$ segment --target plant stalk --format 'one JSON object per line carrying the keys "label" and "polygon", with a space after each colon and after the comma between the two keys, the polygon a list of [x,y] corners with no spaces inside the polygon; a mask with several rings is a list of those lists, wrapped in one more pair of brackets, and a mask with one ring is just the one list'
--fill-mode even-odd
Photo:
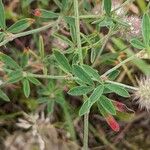
{"label": "plant stalk", "polygon": [[78,0],[74,0],[74,6],[75,20],[76,31],[77,45],[79,58],[80,64],[83,64],[82,47],[81,46],[80,29],[80,23],[79,12],[78,8],[79,4],[78,6]]}
{"label": "plant stalk", "polygon": [[88,129],[89,121],[88,123],[89,119],[88,121],[89,117],[89,112],[85,114],[84,117],[84,135],[83,139],[84,137],[83,141],[84,139],[83,144],[83,150],[88,150]]}
{"label": "plant stalk", "polygon": [[12,41],[17,38],[25,36],[36,33],[40,32],[49,28],[53,27],[55,24],[56,23],[52,22],[42,27],[28,31],[22,32],[17,34],[13,34],[11,35],[3,41],[0,43],[0,47],[6,44],[11,41]]}

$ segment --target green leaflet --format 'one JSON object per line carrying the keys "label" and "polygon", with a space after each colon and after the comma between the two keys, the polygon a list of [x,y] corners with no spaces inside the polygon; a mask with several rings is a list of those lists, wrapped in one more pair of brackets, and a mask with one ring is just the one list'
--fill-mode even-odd
{"label": "green leaflet", "polygon": [[109,113],[113,115],[116,115],[116,111],[114,106],[111,100],[110,99],[103,95],[102,95],[99,100],[100,103],[105,110]]}
{"label": "green leaflet", "polygon": [[0,60],[7,66],[14,69],[20,69],[20,66],[10,57],[9,56],[2,53],[0,53]]}
{"label": "green leaflet", "polygon": [[82,81],[90,85],[93,85],[94,84],[91,78],[82,68],[83,67],[81,67],[77,65],[73,65],[73,71],[75,75],[76,76]]}
{"label": "green leaflet", "polygon": [[0,89],[0,98],[5,101],[8,102],[10,101],[9,97]]}
{"label": "green leaflet", "polygon": [[139,49],[144,49],[145,47],[143,43],[136,38],[134,38],[130,40],[131,45],[136,48]]}
{"label": "green leaflet", "polygon": [[148,14],[146,12],[143,16],[142,21],[142,31],[144,42],[146,45],[147,47],[149,45],[150,35],[150,19]]}
{"label": "green leaflet", "polygon": [[24,18],[26,19],[22,19],[18,21],[8,28],[7,31],[13,33],[18,33],[25,30],[29,27],[31,26],[31,25],[34,21],[34,19],[28,18]]}
{"label": "green leaflet", "polygon": [[2,0],[0,0],[0,28],[4,30],[5,30],[6,26],[5,15],[4,6],[2,2]]}
{"label": "green leaflet", "polygon": [[67,59],[64,55],[64,53],[63,55],[60,51],[54,50],[54,54],[57,61],[61,68],[61,69],[67,73],[72,71],[71,67]]}
{"label": "green leaflet", "polygon": [[12,71],[12,72],[8,74],[8,78],[7,82],[10,83],[14,83],[18,82],[23,79],[23,75],[21,71],[19,70],[15,71]]}
{"label": "green leaflet", "polygon": [[37,79],[33,77],[27,77],[28,80],[32,83],[36,85],[41,85],[40,81]]}
{"label": "green leaflet", "polygon": [[111,10],[111,4],[112,6],[111,0],[103,0],[104,4],[104,8],[106,13],[109,14],[110,14]]}
{"label": "green leaflet", "polygon": [[23,85],[23,91],[26,98],[28,98],[30,94],[30,85],[28,79],[24,78],[26,79],[23,79],[22,83]]}
{"label": "green leaflet", "polygon": [[54,19],[58,18],[59,15],[58,14],[51,11],[50,11],[43,9],[38,9],[38,11],[39,11],[41,15],[39,17],[47,19]]}
{"label": "green leaflet", "polygon": [[68,94],[76,96],[84,95],[92,91],[94,87],[88,86],[76,86],[78,87],[74,87],[68,91]]}
{"label": "green leaflet", "polygon": [[99,82],[100,80],[100,74],[99,76],[98,71],[87,65],[82,65],[83,70],[94,79]]}
{"label": "green leaflet", "polygon": [[109,80],[115,80],[119,74],[121,72],[119,70],[115,70],[108,75]]}
{"label": "green leaflet", "polygon": [[40,56],[43,60],[44,59],[45,53],[44,44],[43,37],[41,35],[39,38],[39,50]]}
{"label": "green leaflet", "polygon": [[109,89],[113,92],[123,97],[130,97],[130,96],[127,90],[121,86],[113,84],[106,84],[105,87]]}
{"label": "green leaflet", "polygon": [[104,87],[103,85],[99,85],[99,87],[98,85],[88,99],[84,102],[79,111],[79,115],[81,116],[88,112],[89,112],[90,109],[95,102],[99,100],[99,99],[103,93]]}

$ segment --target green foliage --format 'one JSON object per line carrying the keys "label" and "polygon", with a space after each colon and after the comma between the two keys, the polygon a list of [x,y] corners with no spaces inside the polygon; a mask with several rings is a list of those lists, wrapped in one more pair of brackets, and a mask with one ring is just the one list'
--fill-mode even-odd
{"label": "green foliage", "polygon": [[145,47],[143,43],[139,40],[137,38],[133,38],[133,40],[132,38],[130,42],[131,44],[131,45],[138,49],[144,49]]}
{"label": "green foliage", "polygon": [[68,94],[76,96],[84,95],[89,93],[90,92],[94,89],[94,87],[88,86],[77,86],[75,87],[74,87],[68,91]]}
{"label": "green foliage", "polygon": [[[97,2],[84,0],[83,1],[73,0],[56,0],[52,1],[48,0],[41,1],[25,0],[20,2],[23,9],[21,15],[13,12],[8,12],[4,11],[4,6],[1,0],[0,1],[0,47],[5,46],[1,49],[0,56],[0,69],[2,75],[0,85],[0,99],[4,102],[9,102],[11,93],[6,91],[13,90],[15,99],[18,92],[19,97],[22,94],[27,98],[25,103],[32,113],[36,110],[37,105],[42,105],[46,110],[46,114],[51,115],[60,109],[57,115],[61,115],[58,118],[60,122],[58,125],[68,130],[72,138],[76,140],[76,135],[73,124],[76,117],[85,115],[84,123],[87,128],[87,117],[91,110],[96,106],[109,125],[108,117],[116,117],[124,121],[132,119],[134,113],[129,110],[125,105],[121,103],[121,109],[113,100],[113,95],[109,96],[114,93],[125,98],[130,98],[129,89],[133,90],[137,88],[118,82],[122,82],[125,75],[134,85],[136,81],[131,72],[135,73],[139,68],[145,75],[150,74],[150,69],[149,64],[141,59],[133,57],[134,54],[133,47],[148,52],[150,48],[150,19],[148,11],[144,13],[141,26],[142,30],[142,36],[132,38],[129,43],[126,39],[120,39],[119,35],[120,31],[129,27],[129,24],[114,11],[112,0],[103,0],[102,13],[97,15],[91,13],[92,9],[96,6]],[[77,103],[76,107],[72,106],[76,101],[76,96],[82,104],[81,106]],[[135,70],[132,64],[128,68],[128,58],[137,68]],[[32,12],[31,8],[36,6],[38,8],[33,11],[33,15],[27,12]],[[9,20],[14,23],[10,27]],[[26,37],[25,40],[19,37]],[[87,131],[83,137],[87,136]],[[33,29],[31,26],[34,21]],[[125,1],[123,5],[129,2]],[[33,4],[30,9],[31,2]],[[123,66],[123,70],[119,68]],[[72,96],[65,95],[67,93]],[[8,25],[6,28],[6,21]],[[16,93],[14,92],[17,87]],[[18,18],[24,18],[19,20]],[[61,114],[61,109],[63,113]]]}
{"label": "green foliage", "polygon": [[0,28],[4,30],[5,30],[6,26],[5,15],[4,6],[2,2],[2,0],[0,0]]}
{"label": "green foliage", "polygon": [[116,115],[116,111],[114,106],[110,99],[103,95],[103,96],[100,97],[99,102],[104,109],[109,113],[113,115]]}
{"label": "green foliage", "polygon": [[93,92],[87,100],[85,100],[85,101],[81,107],[79,113],[80,116],[85,115],[83,114],[88,113],[92,105],[97,101],[98,101],[98,99],[102,96],[104,88],[104,86],[100,85],[96,87]]}
{"label": "green foliage", "polygon": [[58,14],[51,11],[50,11],[43,9],[38,9],[38,10],[40,13],[39,17],[47,19],[54,19],[58,18]]}
{"label": "green foliage", "polygon": [[15,71],[11,71],[9,74],[8,72],[8,78],[7,82],[10,83],[15,83],[23,79],[23,75],[21,71],[19,70]]}
{"label": "green foliage", "polygon": [[86,83],[86,84],[93,85],[94,84],[91,78],[82,68],[83,67],[81,67],[77,65],[73,65],[73,72],[75,75],[76,76],[82,81]]}
{"label": "green foliage", "polygon": [[129,97],[130,96],[126,89],[121,86],[113,84],[106,84],[105,87],[109,89],[113,92],[123,97]]}
{"label": "green foliage", "polygon": [[23,91],[26,98],[27,97],[28,98],[30,94],[30,85],[28,79],[26,79],[26,78],[22,80],[23,87]]}
{"label": "green foliage", "polygon": [[109,13],[110,15],[111,9],[111,4],[112,6],[111,1],[112,0],[103,0],[104,4],[104,9],[108,15]]}
{"label": "green foliage", "polygon": [[64,55],[65,54],[63,54],[59,51],[55,50],[54,53],[56,59],[62,70],[66,72],[71,72],[71,70],[72,70],[70,65],[67,59]]}
{"label": "green foliage", "polygon": [[9,56],[2,53],[0,53],[0,60],[8,67],[14,69],[20,69],[20,66],[10,57]]}
{"label": "green foliage", "polygon": [[9,97],[0,89],[0,98],[5,101],[8,102],[10,101]]}
{"label": "green foliage", "polygon": [[29,27],[31,26],[31,24],[35,21],[33,19],[29,18],[24,18],[26,19],[22,19],[18,21],[8,28],[7,31],[13,33],[17,33],[21,32],[25,30]]}
{"label": "green foliage", "polygon": [[146,12],[143,16],[142,21],[142,33],[144,42],[146,46],[149,45],[150,37],[150,27],[149,29],[150,23],[150,19],[148,14]]}

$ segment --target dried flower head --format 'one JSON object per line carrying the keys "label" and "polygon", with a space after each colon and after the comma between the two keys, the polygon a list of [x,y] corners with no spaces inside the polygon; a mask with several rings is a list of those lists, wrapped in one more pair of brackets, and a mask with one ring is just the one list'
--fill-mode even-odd
{"label": "dried flower head", "polygon": [[126,17],[125,18],[125,22],[127,22],[130,26],[129,30],[129,34],[131,37],[135,37],[140,35],[141,33],[141,19],[137,16],[132,16],[134,15]]}
{"label": "dried flower head", "polygon": [[138,80],[139,87],[137,91],[135,91],[134,96],[136,98],[133,98],[139,100],[137,101],[141,109],[142,108],[147,108],[145,109],[150,110],[150,77],[144,77],[146,78],[142,78],[139,82]]}
{"label": "dried flower head", "polygon": [[141,25],[141,18],[135,15],[133,15],[129,16],[121,17],[123,18],[123,22],[128,24],[128,27],[120,26],[119,28],[120,32],[119,32],[122,38],[124,38],[128,41],[129,41],[134,37],[138,37],[142,35],[141,32],[142,34]]}

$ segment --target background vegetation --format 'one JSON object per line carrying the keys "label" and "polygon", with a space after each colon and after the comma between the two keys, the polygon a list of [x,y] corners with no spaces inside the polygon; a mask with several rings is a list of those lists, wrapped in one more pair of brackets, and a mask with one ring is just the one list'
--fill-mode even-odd
{"label": "background vegetation", "polygon": [[133,93],[138,89],[138,82],[141,78],[150,74],[149,55],[149,49],[150,35],[149,27],[150,23],[149,14],[149,2],[144,0],[103,0],[79,0],[81,1],[73,0],[19,0],[0,0],[0,86],[0,139],[0,149],[13,150],[35,150],[33,149],[42,150],[59,149],[65,150],[69,149],[74,150],[82,148],[86,150],[88,145],[89,149],[96,150],[102,149],[107,150],[111,149],[114,150],[121,149],[130,150],[148,150],[150,147],[150,133],[148,112],[143,109],[139,109],[139,105],[133,100],[135,96]]}

